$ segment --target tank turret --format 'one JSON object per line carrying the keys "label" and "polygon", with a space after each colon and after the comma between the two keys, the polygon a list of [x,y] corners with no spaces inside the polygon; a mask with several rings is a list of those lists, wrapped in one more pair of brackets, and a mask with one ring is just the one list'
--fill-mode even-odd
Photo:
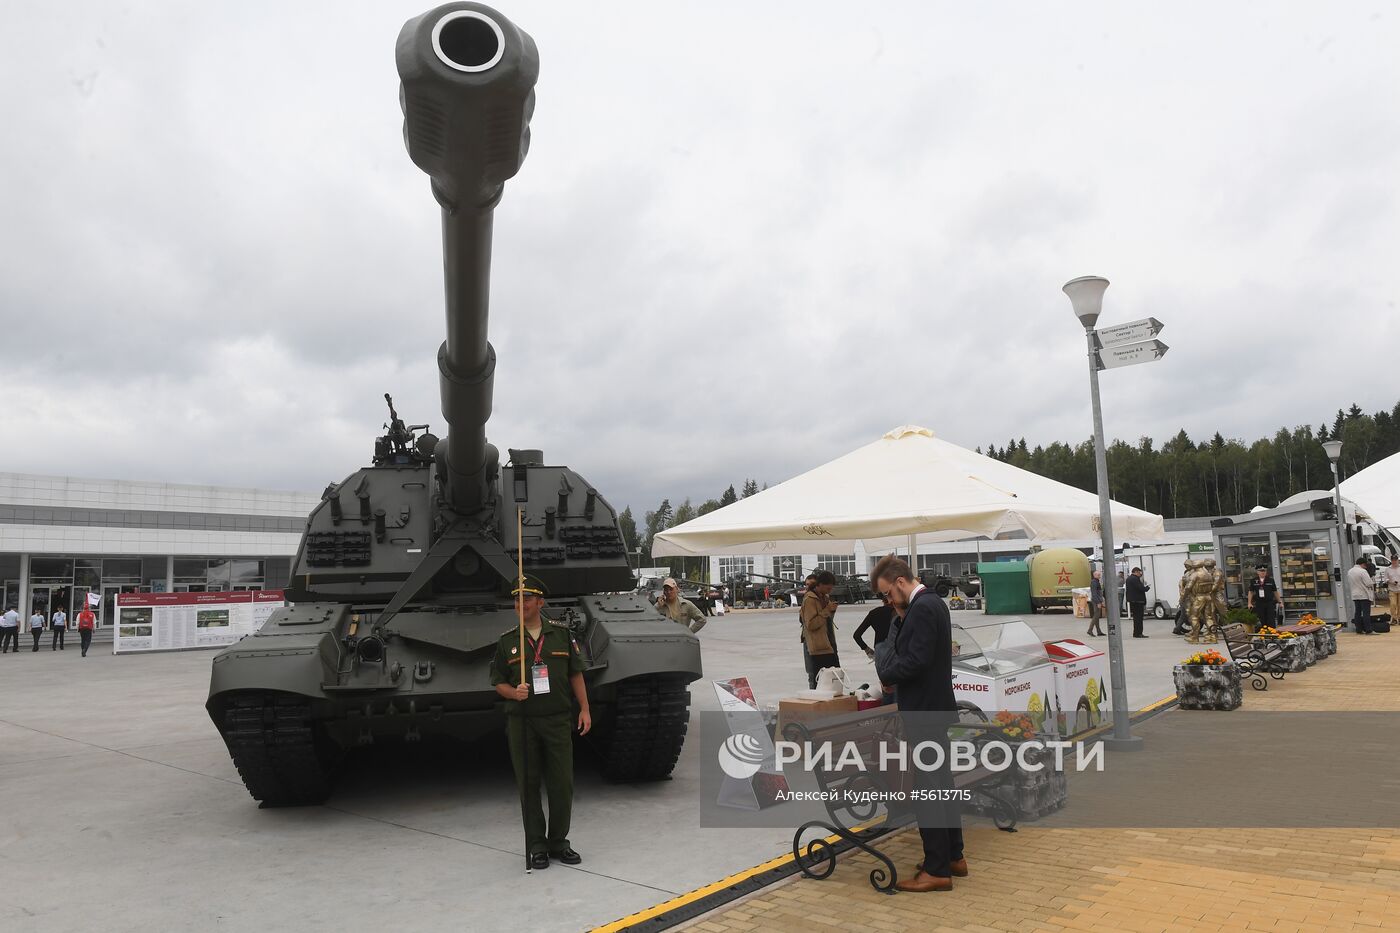
{"label": "tank turret", "polygon": [[435,735],[470,740],[502,726],[502,712],[486,668],[497,638],[516,623],[508,592],[520,558],[551,594],[547,614],[572,630],[588,665],[585,673],[603,770],[616,780],[654,780],[670,775],[688,729],[688,684],[701,675],[699,641],[637,596],[615,510],[590,482],[566,466],[549,465],[536,447],[512,449],[506,465],[486,437],[497,357],[487,338],[493,211],[526,157],[539,61],[534,40],[499,13],[481,4],[456,1],[406,22],[396,44],[405,145],[413,162],[428,175],[441,216],[447,332],[436,361],[446,436],[439,442],[424,424],[407,425],[386,393],[389,415],[370,465],[329,486],[308,519],[286,592],[293,604],[274,613],[257,633],[224,650],[214,661],[207,707],[253,797],[272,805],[311,803],[326,798],[339,753],[352,746]]}

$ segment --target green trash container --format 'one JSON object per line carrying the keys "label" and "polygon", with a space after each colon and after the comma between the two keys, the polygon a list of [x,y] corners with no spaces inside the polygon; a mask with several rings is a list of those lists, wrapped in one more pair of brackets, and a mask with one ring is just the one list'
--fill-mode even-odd
{"label": "green trash container", "polygon": [[1006,561],[1002,562],[983,562],[976,565],[981,582],[985,614],[1023,614],[1032,612],[1029,565],[1024,561]]}

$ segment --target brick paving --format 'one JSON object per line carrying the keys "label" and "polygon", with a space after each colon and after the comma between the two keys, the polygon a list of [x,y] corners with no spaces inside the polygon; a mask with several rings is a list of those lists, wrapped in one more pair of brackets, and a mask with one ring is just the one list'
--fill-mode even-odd
{"label": "brick paving", "polygon": [[[970,874],[949,893],[884,895],[871,889],[867,874],[880,863],[862,852],[842,857],[833,876],[823,882],[796,877],[690,922],[683,929],[720,933],[743,931],[897,930],[944,931],[1219,931],[1400,930],[1400,831],[1358,829],[1061,829],[1025,825],[1014,835],[977,825],[966,832]],[[1246,710],[1400,710],[1400,635],[1363,637],[1340,632],[1339,653],[1260,692],[1245,688]],[[920,855],[917,833],[906,829],[881,846],[908,877]],[[1351,793],[1339,771],[1321,768],[1333,793]],[[1173,710],[1161,715],[1198,717],[1203,728],[1216,713]]]}

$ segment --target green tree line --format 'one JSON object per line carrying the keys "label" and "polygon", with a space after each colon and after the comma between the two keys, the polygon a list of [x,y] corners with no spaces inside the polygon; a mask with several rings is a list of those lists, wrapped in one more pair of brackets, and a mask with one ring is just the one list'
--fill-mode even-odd
{"label": "green tree line", "polygon": [[[1392,410],[1366,415],[1358,404],[1337,412],[1331,423],[1278,428],[1272,436],[1255,440],[1227,439],[1217,431],[1209,440],[1197,443],[1183,429],[1158,447],[1152,438],[1142,436],[1135,445],[1115,439],[1106,451],[1111,495],[1115,500],[1171,518],[1241,514],[1258,505],[1272,507],[1293,494],[1309,489],[1331,489],[1334,479],[1322,443],[1335,438],[1344,442],[1338,469],[1342,479],[1400,450],[1400,406],[1398,402]],[[1028,449],[1024,438],[1007,442],[1005,446],[988,445],[987,456],[1091,492],[1097,490],[1092,438],[1074,445],[1058,442]]]}

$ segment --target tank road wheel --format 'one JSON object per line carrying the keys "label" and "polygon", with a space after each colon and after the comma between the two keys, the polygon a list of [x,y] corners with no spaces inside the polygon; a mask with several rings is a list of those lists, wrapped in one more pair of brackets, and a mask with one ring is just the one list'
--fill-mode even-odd
{"label": "tank road wheel", "polygon": [[233,698],[225,711],[223,734],[234,763],[250,794],[265,807],[312,805],[324,802],[331,792],[332,750],[312,718],[310,704],[301,697],[254,695]]}
{"label": "tank road wheel", "polygon": [[681,751],[688,728],[690,698],[688,686],[681,681],[652,677],[642,677],[619,682],[601,753],[604,775],[610,780],[620,782],[640,782],[669,779]]}

